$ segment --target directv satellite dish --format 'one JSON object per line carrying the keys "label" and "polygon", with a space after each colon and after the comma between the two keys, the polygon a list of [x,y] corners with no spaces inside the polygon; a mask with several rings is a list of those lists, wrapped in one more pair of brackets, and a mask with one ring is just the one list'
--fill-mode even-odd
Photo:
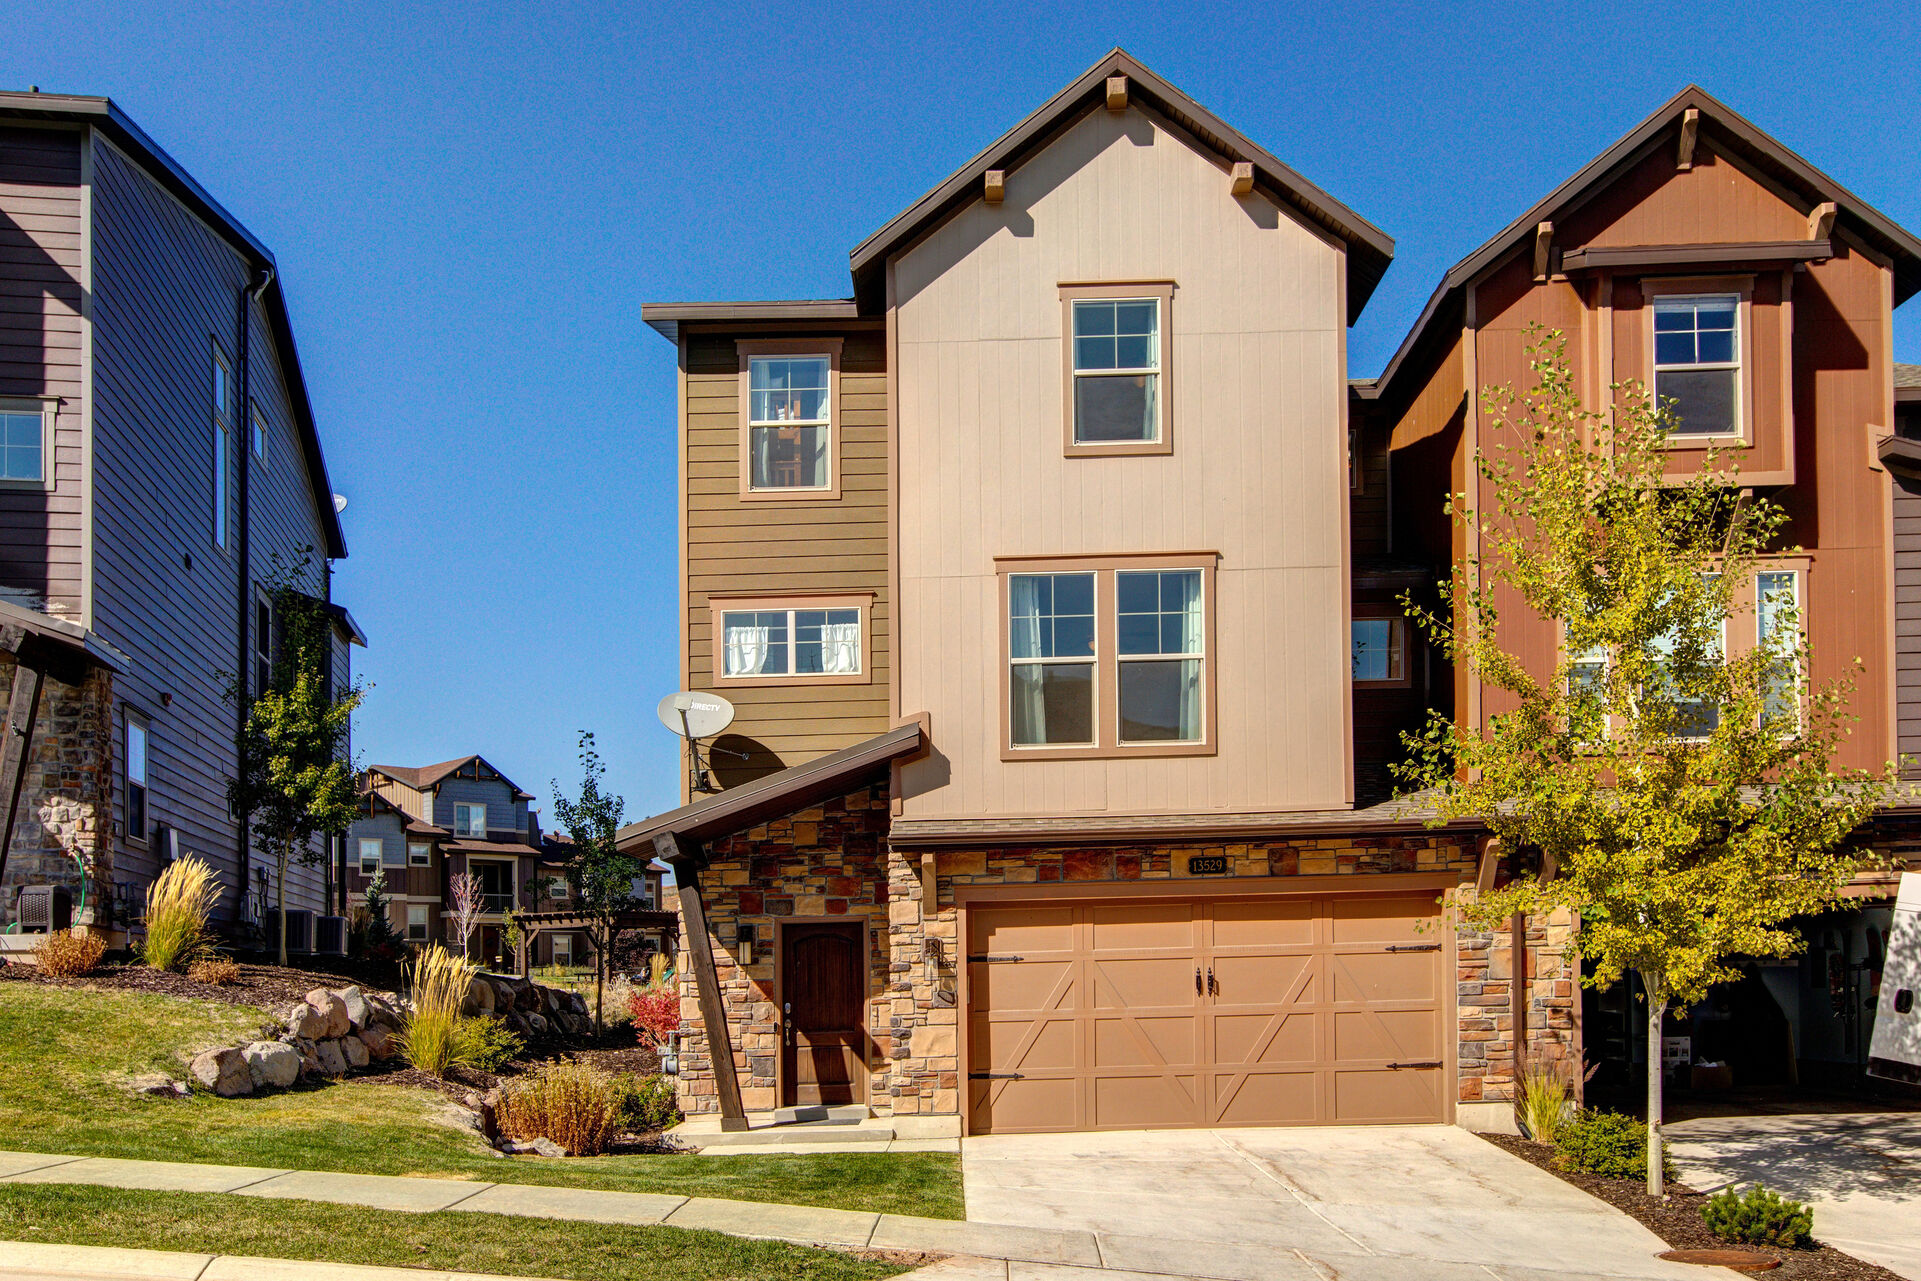
{"label": "directv satellite dish", "polygon": [[335,492],[332,496],[332,503],[336,514],[344,513],[348,505],[348,500],[346,496]]}
{"label": "directv satellite dish", "polygon": [[710,738],[724,731],[733,721],[736,712],[728,700],[716,694],[700,692],[681,691],[667,696],[658,705],[659,720],[672,732],[693,740]]}

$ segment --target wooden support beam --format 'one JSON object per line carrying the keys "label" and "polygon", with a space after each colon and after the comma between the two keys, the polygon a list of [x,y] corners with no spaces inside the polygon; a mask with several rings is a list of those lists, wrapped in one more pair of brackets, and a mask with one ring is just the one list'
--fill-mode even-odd
{"label": "wooden support beam", "polygon": [[1233,164],[1231,170],[1231,192],[1236,196],[1244,196],[1253,192],[1254,180],[1254,170],[1251,162],[1240,161]]}
{"label": "wooden support beam", "polygon": [[1533,278],[1537,283],[1548,280],[1552,264],[1552,243],[1555,225],[1550,221],[1543,221],[1536,226],[1533,254]]}
{"label": "wooden support beam", "polygon": [[45,666],[36,655],[37,645],[32,638],[7,637],[17,662],[5,723],[0,732],[0,796],[5,802],[4,826],[0,828],[0,876],[3,876],[18,813],[26,768],[32,757],[32,740],[45,677]]}
{"label": "wooden support beam", "polygon": [[1691,107],[1685,110],[1681,122],[1677,160],[1677,168],[1684,171],[1691,169],[1698,136],[1699,122],[1699,110]]}
{"label": "wooden support beam", "polygon": [[1494,890],[1501,850],[1499,838],[1490,836],[1482,838],[1480,843],[1476,883],[1477,894],[1485,894]]}
{"label": "wooden support beam", "polygon": [[1825,240],[1831,235],[1838,210],[1835,202],[1829,201],[1816,206],[1808,215],[1808,240]]}
{"label": "wooden support beam", "polygon": [[1128,81],[1125,75],[1107,77],[1105,89],[1106,106],[1109,111],[1119,112],[1126,108],[1128,99]]}
{"label": "wooden support beam", "polygon": [[991,205],[999,205],[1005,198],[1005,170],[992,169],[985,172],[984,183],[984,200]]}
{"label": "wooden support beam", "polygon": [[930,850],[921,854],[919,873],[922,885],[922,912],[924,918],[930,916],[936,911],[938,904],[938,887],[936,854]]}
{"label": "wooden support beam", "polygon": [[654,836],[655,855],[673,868],[685,924],[687,949],[692,953],[700,1011],[719,1098],[723,1131],[735,1132],[747,1130],[734,1057],[700,885],[700,872],[706,860],[699,843],[682,838],[678,833],[668,832]]}

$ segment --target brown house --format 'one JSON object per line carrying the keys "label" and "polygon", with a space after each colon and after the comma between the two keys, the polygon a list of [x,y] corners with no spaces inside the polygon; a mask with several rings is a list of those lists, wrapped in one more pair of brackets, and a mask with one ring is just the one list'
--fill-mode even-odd
{"label": "brown house", "polygon": [[[1395,600],[1432,584],[1453,556],[1437,508],[1472,439],[1473,386],[1515,377],[1520,326],[1537,313],[1577,333],[1591,375],[1655,359],[1638,325],[1689,298],[1697,329],[1738,316],[1732,422],[1805,514],[1812,563],[1888,617],[1886,483],[1871,454],[1890,426],[1887,309],[1913,289],[1913,239],[1710,100],[1692,90],[1452,273],[1386,376],[1350,386],[1344,337],[1393,253],[1380,230],[1118,50],[852,251],[852,298],[804,302],[657,304],[644,313],[680,354],[683,684],[727,696],[739,713],[674,811],[624,829],[622,840],[671,864],[688,926],[682,1106],[734,1126],[783,1106],[848,1103],[935,1132],[1431,1121],[1509,1127],[1516,1048],[1579,1057],[1583,1034],[1567,920],[1532,921],[1497,936],[1443,928],[1441,903],[1505,872],[1474,830],[1426,828],[1416,807],[1383,799],[1399,731],[1434,705],[1482,715],[1481,700],[1409,635]],[[1893,684],[1867,690],[1886,738]]]}

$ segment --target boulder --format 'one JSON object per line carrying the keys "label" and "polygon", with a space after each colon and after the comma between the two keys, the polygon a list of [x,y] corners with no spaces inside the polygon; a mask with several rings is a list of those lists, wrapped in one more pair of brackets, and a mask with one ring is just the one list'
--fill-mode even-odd
{"label": "boulder", "polygon": [[544,1002],[544,1011],[550,1016],[560,1012],[565,1006],[563,995],[559,990],[550,988],[540,988],[540,992]]}
{"label": "boulder", "polygon": [[286,1088],[294,1084],[300,1073],[302,1061],[299,1051],[277,1041],[256,1041],[246,1046],[242,1053],[254,1088]]}
{"label": "boulder", "polygon": [[371,1007],[362,989],[356,986],[350,986],[333,993],[341,1000],[347,1011],[351,1029],[357,1029],[367,1025],[371,1017]]}
{"label": "boulder", "polygon": [[576,992],[568,992],[568,999],[569,1006],[576,1017],[585,1018],[588,1013],[588,1005],[583,994]]}
{"label": "boulder", "polygon": [[539,1013],[531,1013],[525,1016],[527,1024],[534,1036],[546,1036],[549,1027],[548,1020]]}
{"label": "boulder", "polygon": [[517,994],[512,984],[505,981],[497,980],[492,983],[495,994],[494,1012],[501,1013],[516,1008],[517,1000]]}
{"label": "boulder", "polygon": [[164,1098],[179,1098],[188,1096],[191,1092],[185,1083],[174,1079],[163,1073],[133,1075],[128,1082],[128,1088],[139,1094]]}
{"label": "boulder", "polygon": [[340,1039],[339,1045],[349,1068],[359,1068],[367,1066],[370,1060],[370,1053],[365,1043],[359,1036],[349,1035]]}
{"label": "boulder", "polygon": [[497,1092],[491,1091],[485,1094],[471,1092],[465,1096],[465,1104],[475,1115],[477,1130],[491,1143],[495,1142],[499,1135],[497,1112]]}
{"label": "boulder", "polygon": [[370,1059],[374,1061],[385,1061],[393,1056],[397,1048],[393,1041],[392,1035],[384,1025],[377,1023],[371,1023],[358,1034],[358,1038],[365,1048]]}
{"label": "boulder", "polygon": [[287,1016],[286,1023],[288,1032],[298,1040],[314,1040],[326,1035],[329,1022],[327,1014],[309,1004],[304,1002],[294,1006]]}
{"label": "boulder", "polygon": [[348,1065],[338,1039],[319,1040],[315,1046],[320,1074],[329,1077],[339,1077],[345,1074]]}
{"label": "boulder", "polygon": [[369,994],[366,998],[369,1026],[381,1026],[391,1030],[397,1030],[401,1025],[401,1019],[394,1004],[389,1000],[381,996]]}
{"label": "boulder", "polygon": [[246,1059],[239,1049],[226,1047],[206,1051],[196,1056],[189,1065],[190,1075],[203,1086],[221,1097],[231,1097],[252,1093],[253,1083]]}
{"label": "boulder", "polygon": [[563,1158],[570,1155],[567,1149],[550,1139],[542,1136],[534,1139],[531,1145],[534,1152],[539,1156],[553,1158]]}
{"label": "boulder", "polygon": [[321,1069],[315,1041],[309,1038],[296,1040],[294,1047],[301,1058],[301,1073],[308,1076],[318,1075]]}
{"label": "boulder", "polygon": [[318,988],[309,992],[305,998],[306,1003],[327,1018],[327,1024],[322,1036],[327,1039],[335,1039],[348,1033],[352,1029],[345,1002],[332,991],[322,988]]}

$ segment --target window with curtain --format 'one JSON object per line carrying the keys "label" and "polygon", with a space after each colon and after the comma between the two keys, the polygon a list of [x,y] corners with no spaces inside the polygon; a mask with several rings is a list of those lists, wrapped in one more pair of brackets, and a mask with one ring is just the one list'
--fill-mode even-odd
{"label": "window with curtain", "polygon": [[1738,295],[1717,295],[1656,297],[1653,304],[1654,336],[1654,393],[1657,403],[1671,408],[1676,418],[1675,435],[1739,435],[1739,384]]}
{"label": "window with curtain", "polygon": [[722,672],[727,677],[785,676],[806,677],[856,676],[863,672],[861,611],[859,607],[805,608],[724,611],[721,616]]}
{"label": "window with curtain", "polygon": [[1405,623],[1401,618],[1376,617],[1351,619],[1351,669],[1353,681],[1357,683],[1397,683],[1405,680]]}
{"label": "window with curtain", "polygon": [[1086,299],[1073,301],[1074,442],[1081,445],[1160,440],[1161,317],[1159,299]]}
{"label": "window with curtain", "polygon": [[749,413],[750,489],[829,489],[830,401],[830,362],[827,356],[750,357]]}
{"label": "window with curtain", "polygon": [[1048,574],[1013,574],[1009,580],[1010,739],[1017,746],[1089,745],[1095,744],[1094,714],[1095,640],[1095,575],[1090,572]]}
{"label": "window with curtain", "polygon": [[1116,571],[1119,742],[1197,742],[1202,738],[1204,629],[1201,574],[1198,570]]}
{"label": "window with curtain", "polygon": [[1791,732],[1799,727],[1800,713],[1798,658],[1800,646],[1800,572],[1793,570],[1770,570],[1756,574],[1756,645],[1770,652],[1776,664],[1762,677],[1762,723]]}

